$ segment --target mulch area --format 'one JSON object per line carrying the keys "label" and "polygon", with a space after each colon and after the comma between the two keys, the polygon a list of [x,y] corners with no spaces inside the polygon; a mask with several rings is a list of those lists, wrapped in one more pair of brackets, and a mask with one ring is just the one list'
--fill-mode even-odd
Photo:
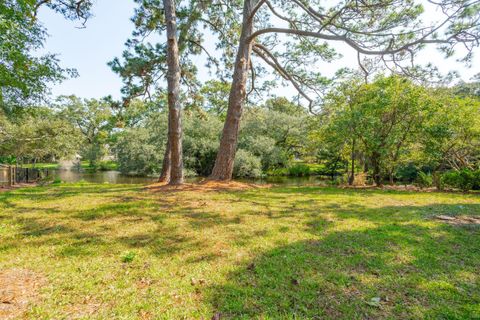
{"label": "mulch area", "polygon": [[46,279],[42,276],[30,270],[22,269],[11,269],[7,270],[0,270],[0,319],[7,320],[20,318],[27,309],[30,304],[38,300],[39,289],[46,283]]}
{"label": "mulch area", "polygon": [[154,192],[165,192],[188,191],[206,192],[211,191],[228,191],[232,190],[237,191],[242,191],[252,189],[256,189],[272,187],[269,185],[259,185],[250,183],[246,183],[234,181],[221,181],[205,180],[198,183],[187,183],[180,185],[170,185],[163,183],[158,183],[149,185],[144,188],[148,190]]}

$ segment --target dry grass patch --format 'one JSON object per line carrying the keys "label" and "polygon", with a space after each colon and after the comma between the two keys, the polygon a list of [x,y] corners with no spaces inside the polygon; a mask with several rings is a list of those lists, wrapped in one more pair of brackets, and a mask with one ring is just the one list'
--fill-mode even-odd
{"label": "dry grass patch", "polygon": [[0,319],[6,320],[11,319],[17,319],[21,317],[31,303],[37,301],[39,290],[45,283],[45,278],[37,273],[30,270],[14,268],[16,269],[2,270],[0,272]]}

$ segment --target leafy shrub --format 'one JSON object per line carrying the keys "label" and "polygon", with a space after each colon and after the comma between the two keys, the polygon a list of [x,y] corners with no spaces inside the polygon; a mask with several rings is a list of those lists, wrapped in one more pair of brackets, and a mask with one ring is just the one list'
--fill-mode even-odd
{"label": "leafy shrub", "polygon": [[116,170],[117,168],[117,166],[116,162],[112,161],[102,161],[98,164],[97,168],[98,170],[103,171],[107,171]]}
{"label": "leafy shrub", "polygon": [[423,189],[424,188],[431,187],[433,183],[433,179],[431,175],[423,172],[419,172],[415,180],[416,185]]}
{"label": "leafy shrub", "polygon": [[124,263],[128,263],[133,262],[134,259],[136,255],[134,252],[127,252],[121,257],[121,261]]}
{"label": "leafy shrub", "polygon": [[480,169],[474,172],[474,182],[472,186],[472,190],[480,190]]}
{"label": "leafy shrub", "polygon": [[317,163],[313,164],[308,164],[308,165],[310,169],[310,174],[313,175],[326,175],[326,174],[328,170],[326,167],[327,166],[323,163]]}
{"label": "leafy shrub", "polygon": [[234,165],[234,171],[233,173],[235,177],[244,178],[256,178],[260,177],[262,173],[261,166],[261,160],[248,151],[241,149],[239,149],[236,154]]}
{"label": "leafy shrub", "polygon": [[56,176],[53,181],[52,183],[55,184],[61,184],[62,182],[61,178],[57,176]]}
{"label": "leafy shrub", "polygon": [[160,172],[163,159],[165,143],[155,143],[155,140],[150,130],[143,128],[136,128],[126,130],[119,135],[117,141],[115,148],[117,156],[119,169],[122,173],[142,175],[157,174]]}
{"label": "leafy shrub", "polygon": [[299,177],[304,176],[309,176],[311,173],[310,167],[308,165],[302,164],[297,164],[288,168],[288,174],[291,176]]}
{"label": "leafy shrub", "polygon": [[288,173],[288,168],[275,168],[277,169],[272,169],[267,172],[267,175],[270,176],[287,176],[289,172]]}
{"label": "leafy shrub", "polygon": [[418,175],[419,177],[420,172],[416,165],[415,164],[410,162],[410,163],[403,165],[399,166],[399,167],[396,171],[396,172],[395,176],[397,180],[402,182],[405,183],[412,183],[418,179],[419,179]]}
{"label": "leafy shrub", "polygon": [[217,118],[207,113],[204,113],[200,111],[190,111],[185,114],[183,123],[184,135],[183,147],[184,163],[185,168],[190,170],[196,175],[206,176],[210,174],[213,168],[215,161],[219,144],[219,137],[223,123]]}
{"label": "leafy shrub", "polygon": [[475,171],[467,169],[463,169],[459,171],[452,171],[445,173],[442,177],[442,181],[444,185],[460,189],[463,191],[471,190],[480,187],[480,170]]}

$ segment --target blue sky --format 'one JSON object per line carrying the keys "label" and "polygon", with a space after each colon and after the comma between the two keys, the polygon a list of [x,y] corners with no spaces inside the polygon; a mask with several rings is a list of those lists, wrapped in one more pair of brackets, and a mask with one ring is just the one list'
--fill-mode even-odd
{"label": "blue sky", "polygon": [[[49,33],[43,52],[57,53],[63,67],[76,68],[80,76],[74,79],[67,80],[60,84],[52,86],[52,96],[73,94],[86,98],[100,98],[111,94],[115,99],[120,97],[121,82],[118,76],[113,73],[107,65],[107,62],[120,55],[124,49],[124,44],[130,35],[134,27],[130,19],[133,14],[135,3],[131,0],[99,0],[94,3],[93,12],[94,16],[87,22],[86,28],[78,28],[81,23],[68,21],[61,16],[45,8],[41,10],[39,17]],[[439,67],[442,72],[457,70],[461,74],[463,79],[467,81],[480,70],[479,49],[472,68],[467,68],[462,64],[455,62],[455,57],[445,61],[435,49],[430,47],[422,52],[417,61],[422,63],[431,62]],[[357,67],[356,55],[352,50],[344,45],[333,45],[345,56],[341,59],[330,64],[323,64],[317,67],[327,75],[331,75],[340,67]],[[291,88],[278,88],[275,93],[291,96],[296,92]],[[205,70],[201,70],[199,76],[204,80],[209,77]],[[202,65],[205,59],[201,57],[195,58],[197,65]],[[213,41],[206,45],[213,50]],[[436,14],[431,12],[432,17]]]}
{"label": "blue sky", "polygon": [[130,0],[101,0],[95,2],[93,10],[94,17],[87,22],[86,28],[79,29],[80,23],[68,21],[44,7],[40,13],[39,18],[47,29],[50,36],[48,38],[45,45],[45,51],[58,54],[62,67],[76,68],[80,76],[74,79],[70,79],[52,87],[53,95],[68,94],[75,94],[81,97],[90,98],[99,98],[111,93],[115,98],[120,96],[121,81],[106,64],[116,56],[120,56],[124,48],[124,43],[130,35],[134,26],[130,21],[134,8],[134,3]]}

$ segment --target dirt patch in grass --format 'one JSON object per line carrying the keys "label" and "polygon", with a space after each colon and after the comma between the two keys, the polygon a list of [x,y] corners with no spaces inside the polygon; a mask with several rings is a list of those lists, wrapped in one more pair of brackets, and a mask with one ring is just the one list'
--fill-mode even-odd
{"label": "dirt patch in grass", "polygon": [[27,309],[29,304],[37,300],[38,298],[38,291],[46,282],[44,277],[32,271],[23,269],[0,270],[0,319],[18,319]]}
{"label": "dirt patch in grass", "polygon": [[187,183],[180,185],[170,185],[163,183],[158,183],[146,186],[146,189],[155,192],[165,192],[188,191],[204,192],[213,191],[240,191],[245,190],[263,188],[267,188],[271,185],[259,185],[234,181],[219,181],[205,180],[198,183]]}
{"label": "dirt patch in grass", "polygon": [[434,217],[436,219],[446,223],[454,225],[480,225],[480,217],[462,216],[453,216],[439,215]]}
{"label": "dirt patch in grass", "polygon": [[91,296],[83,297],[83,301],[81,303],[69,306],[66,312],[68,319],[87,319],[92,318],[93,315],[98,312],[98,310],[102,308],[102,304],[95,300]]}

